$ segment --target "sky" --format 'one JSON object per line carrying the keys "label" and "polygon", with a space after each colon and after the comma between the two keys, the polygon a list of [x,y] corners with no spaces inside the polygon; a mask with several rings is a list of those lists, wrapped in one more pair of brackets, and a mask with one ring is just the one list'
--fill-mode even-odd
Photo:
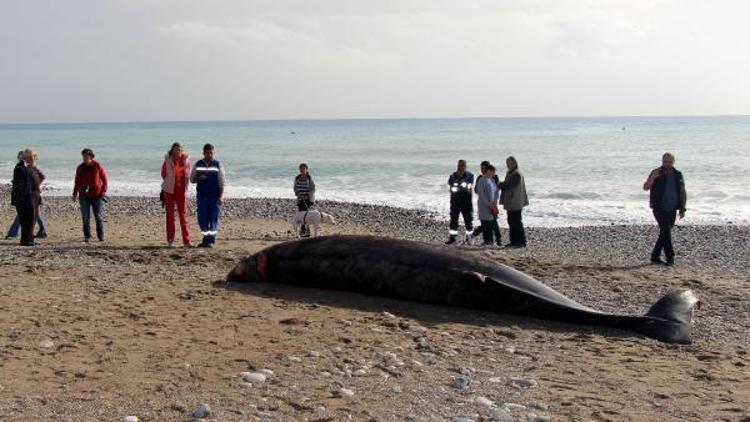
{"label": "sky", "polygon": [[745,0],[491,0],[267,1],[245,0],[0,0],[0,123],[280,119],[456,117],[750,114],[750,17],[750,3]]}

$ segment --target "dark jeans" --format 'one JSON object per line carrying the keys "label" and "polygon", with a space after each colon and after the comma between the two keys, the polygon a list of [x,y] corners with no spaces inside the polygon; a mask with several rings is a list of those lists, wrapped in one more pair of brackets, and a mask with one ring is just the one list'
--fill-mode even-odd
{"label": "dark jeans", "polygon": [[495,217],[493,220],[481,220],[481,228],[482,228],[484,244],[491,244],[493,241],[493,236],[495,237],[495,241],[499,244],[501,243],[499,231],[499,226]]}
{"label": "dark jeans", "polygon": [[79,200],[82,218],[84,239],[88,239],[91,238],[90,223],[90,215],[91,209],[93,209],[95,221],[97,237],[100,240],[104,240],[103,209],[103,202],[101,197],[93,198],[83,197],[82,195]]}
{"label": "dark jeans", "polygon": [[[297,205],[298,207],[298,211],[307,211],[311,210],[314,204],[313,202],[308,200],[302,199],[298,199]],[[300,228],[300,231],[302,235],[306,235],[308,233],[307,230],[307,226],[303,224]]]}
{"label": "dark jeans", "polygon": [[459,214],[462,216],[465,228],[467,233],[471,233],[473,228],[473,208],[471,204],[454,204],[452,203],[450,207],[450,217],[449,232],[452,237],[458,234],[458,220]]}
{"label": "dark jeans", "polygon": [[513,211],[507,210],[507,218],[509,229],[510,244],[516,246],[526,246],[525,230],[523,226],[522,217],[522,210]]}
{"label": "dark jeans", "polygon": [[[6,237],[13,238],[17,237],[20,230],[20,221],[17,215],[9,228]],[[42,212],[37,211],[36,221],[39,227],[39,229],[36,236],[44,236],[47,232],[46,227],[46,223],[41,213]]]}
{"label": "dark jeans", "polygon": [[[496,241],[499,245],[501,242],[500,238],[501,239],[499,227],[496,220],[492,228],[494,236],[497,240]],[[485,221],[480,220],[480,225],[476,228],[474,230],[472,234],[472,236],[477,237],[480,233],[484,233],[484,229]]]}
{"label": "dark jeans", "polygon": [[666,211],[654,209],[653,213],[659,227],[659,236],[652,252],[651,259],[658,259],[660,256],[663,249],[667,261],[674,261],[674,253],[671,234],[671,230],[676,220],[677,211]]}
{"label": "dark jeans", "polygon": [[20,244],[33,244],[34,240],[34,236],[33,231],[36,218],[36,207],[32,205],[16,205],[16,209],[21,228],[21,233]]}

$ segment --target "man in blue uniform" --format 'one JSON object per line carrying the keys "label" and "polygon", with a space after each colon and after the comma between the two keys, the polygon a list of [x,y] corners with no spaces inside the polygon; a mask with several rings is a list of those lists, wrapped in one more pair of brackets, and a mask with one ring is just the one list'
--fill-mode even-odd
{"label": "man in blue uniform", "polygon": [[459,160],[457,164],[457,170],[449,176],[448,183],[450,190],[450,215],[449,238],[446,244],[453,244],[457,242],[458,228],[458,217],[460,213],[463,218],[465,229],[465,242],[470,243],[472,238],[473,222],[472,188],[474,183],[474,175],[466,170],[467,165],[465,160]]}
{"label": "man in blue uniform", "polygon": [[199,224],[203,238],[198,247],[211,248],[215,242],[218,231],[218,222],[223,202],[224,180],[224,169],[220,162],[214,159],[214,147],[209,142],[203,146],[203,159],[197,161],[192,169],[190,177],[190,181],[197,184],[197,215]]}

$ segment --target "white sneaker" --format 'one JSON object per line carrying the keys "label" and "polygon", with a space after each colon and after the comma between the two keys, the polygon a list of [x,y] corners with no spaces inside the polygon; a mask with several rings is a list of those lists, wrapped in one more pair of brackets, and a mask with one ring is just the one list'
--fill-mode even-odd
{"label": "white sneaker", "polygon": [[172,241],[168,241],[167,244],[168,247],[170,248],[174,247],[174,242]]}
{"label": "white sneaker", "polygon": [[465,238],[465,244],[471,246],[475,245],[474,244],[474,238],[472,234],[467,234]]}

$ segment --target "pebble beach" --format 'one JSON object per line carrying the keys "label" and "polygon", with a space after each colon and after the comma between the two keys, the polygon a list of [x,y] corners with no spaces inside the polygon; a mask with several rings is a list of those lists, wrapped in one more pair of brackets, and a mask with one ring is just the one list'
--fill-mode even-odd
{"label": "pebble beach", "polygon": [[[641,314],[668,290],[691,288],[704,304],[696,313],[692,345],[669,345],[626,332],[335,292],[266,285],[227,288],[221,282],[237,260],[262,248],[292,238],[285,220],[295,208],[291,199],[227,199],[216,249],[166,248],[162,212],[157,198],[116,196],[106,205],[106,242],[83,244],[77,207],[68,197],[44,197],[44,212],[50,222],[49,237],[30,249],[9,240],[0,241],[0,261],[4,274],[0,294],[0,420],[398,420],[478,421],[483,420],[750,420],[750,269],[750,227],[689,225],[689,216],[674,229],[678,265],[672,268],[648,265],[648,256],[657,232],[656,226],[590,226],[570,228],[527,228],[529,248],[517,250],[454,246],[514,266],[589,307],[611,312]],[[320,200],[318,208],[336,216],[337,225],[323,227],[323,233],[366,233],[440,244],[446,239],[447,223],[424,211]],[[3,190],[0,221],[5,229],[14,215]],[[199,228],[191,214],[193,241]]]}

